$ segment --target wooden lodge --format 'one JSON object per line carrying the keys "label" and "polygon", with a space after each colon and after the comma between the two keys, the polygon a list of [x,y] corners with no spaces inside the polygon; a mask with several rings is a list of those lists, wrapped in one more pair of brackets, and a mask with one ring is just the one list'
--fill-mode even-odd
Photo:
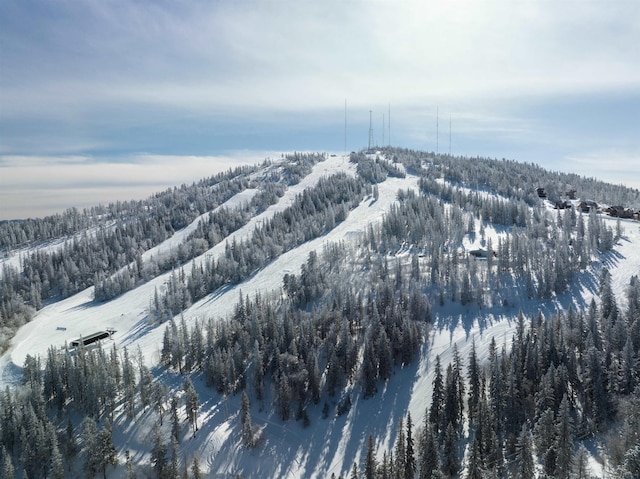
{"label": "wooden lodge", "polygon": [[625,208],[622,206],[611,206],[605,210],[609,215],[613,217],[633,219],[634,215],[634,210]]}
{"label": "wooden lodge", "polygon": [[591,211],[592,210],[598,210],[598,204],[594,201],[589,200],[585,200],[580,203],[579,207],[580,211],[587,213]]}

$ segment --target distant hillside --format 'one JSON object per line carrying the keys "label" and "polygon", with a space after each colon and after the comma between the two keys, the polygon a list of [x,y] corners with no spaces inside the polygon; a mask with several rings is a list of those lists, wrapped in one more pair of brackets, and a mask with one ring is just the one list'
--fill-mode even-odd
{"label": "distant hillside", "polygon": [[[579,477],[636,475],[640,446],[634,419],[640,411],[636,390],[640,376],[640,221],[607,216],[605,208],[614,204],[638,212],[640,191],[577,175],[549,172],[533,164],[480,158],[462,158],[396,148],[340,156],[297,153],[165,191],[143,201],[118,203],[34,220],[0,223],[2,354],[0,376],[9,389],[0,399],[1,466],[5,477],[175,477],[179,474],[195,477]],[[71,343],[104,331],[112,337],[84,347],[69,348]],[[594,207],[578,208],[585,199]]]}

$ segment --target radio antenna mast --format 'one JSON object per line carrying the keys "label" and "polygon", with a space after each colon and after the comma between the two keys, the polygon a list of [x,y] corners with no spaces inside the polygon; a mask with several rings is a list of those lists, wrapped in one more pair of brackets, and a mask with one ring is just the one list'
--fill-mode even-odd
{"label": "radio antenna mast", "polygon": [[389,102],[388,113],[388,146],[392,145],[391,144],[391,136],[390,132],[391,130],[390,126],[391,120],[390,108],[390,104]]}
{"label": "radio antenna mast", "polygon": [[451,115],[449,115],[449,156],[451,156]]}
{"label": "radio antenna mast", "polygon": [[449,156],[451,156],[451,116],[450,114],[449,129]]}
{"label": "radio antenna mast", "polygon": [[370,123],[369,134],[368,147],[368,151],[371,151],[373,144],[373,131],[372,116],[372,112],[370,109]]}
{"label": "radio antenna mast", "polygon": [[439,108],[437,107],[436,126],[436,154],[439,154]]}
{"label": "radio antenna mast", "polygon": [[382,119],[382,146],[384,146],[385,142],[385,115],[383,112]]}
{"label": "radio antenna mast", "polygon": [[347,149],[347,100],[345,97],[345,101],[344,120],[344,151],[346,155]]}

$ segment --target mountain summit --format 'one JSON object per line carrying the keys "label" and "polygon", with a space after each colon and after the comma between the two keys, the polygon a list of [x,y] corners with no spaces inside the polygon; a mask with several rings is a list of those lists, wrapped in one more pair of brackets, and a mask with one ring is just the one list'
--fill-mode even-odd
{"label": "mountain summit", "polygon": [[[22,477],[176,477],[413,477],[570,477],[603,476],[605,459],[619,474],[634,474],[640,445],[633,419],[640,410],[636,388],[640,379],[640,260],[640,191],[513,161],[458,157],[394,148],[341,155],[295,153],[168,190],[140,202],[123,202],[31,221],[0,223],[2,326],[1,382],[9,388],[0,399],[3,472]],[[614,440],[607,432],[622,431]]]}

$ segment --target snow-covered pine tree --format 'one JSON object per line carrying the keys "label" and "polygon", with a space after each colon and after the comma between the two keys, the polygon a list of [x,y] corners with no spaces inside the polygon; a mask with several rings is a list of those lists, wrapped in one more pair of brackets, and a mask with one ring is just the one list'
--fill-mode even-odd
{"label": "snow-covered pine tree", "polygon": [[189,376],[187,376],[183,384],[183,390],[185,394],[185,413],[193,431],[193,436],[198,430],[198,421],[199,399],[198,394]]}

